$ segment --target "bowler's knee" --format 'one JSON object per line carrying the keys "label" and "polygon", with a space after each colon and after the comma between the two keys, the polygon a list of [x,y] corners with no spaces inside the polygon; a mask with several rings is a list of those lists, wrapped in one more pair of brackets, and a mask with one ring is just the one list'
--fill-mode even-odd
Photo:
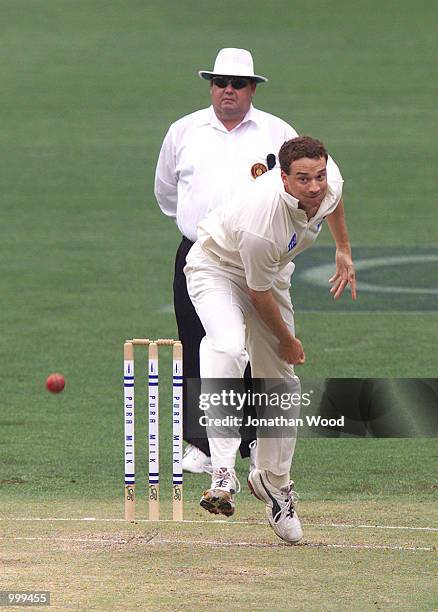
{"label": "bowler's knee", "polygon": [[222,339],[213,341],[205,338],[204,347],[213,352],[219,357],[224,357],[234,361],[238,361],[242,359],[246,359],[247,355],[244,344],[236,339],[231,337],[229,338],[222,338]]}
{"label": "bowler's knee", "polygon": [[246,351],[244,346],[239,343],[232,341],[228,342],[222,342],[216,345],[214,349],[216,353],[226,357],[231,360],[238,361],[246,359]]}

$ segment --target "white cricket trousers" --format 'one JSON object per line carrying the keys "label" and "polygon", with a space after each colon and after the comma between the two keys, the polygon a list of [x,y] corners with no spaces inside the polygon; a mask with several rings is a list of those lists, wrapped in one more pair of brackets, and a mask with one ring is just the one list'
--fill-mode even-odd
{"label": "white cricket trousers", "polygon": [[[203,250],[198,241],[190,250],[184,270],[187,278],[187,286],[190,297],[206,332],[200,347],[200,378],[242,378],[249,358],[253,378],[290,379],[298,380],[291,365],[282,360],[278,353],[278,340],[260,317],[250,299],[245,279],[236,268],[224,264]],[[279,476],[289,474],[296,440],[296,430],[293,438],[258,438],[256,462],[258,468],[267,470]],[[234,427],[233,438],[211,437],[212,429],[207,426],[212,465],[213,469],[223,467],[234,468],[240,443],[239,426]],[[294,319],[288,283],[272,287],[273,292],[283,318],[294,335]],[[292,417],[299,417],[298,406]]]}

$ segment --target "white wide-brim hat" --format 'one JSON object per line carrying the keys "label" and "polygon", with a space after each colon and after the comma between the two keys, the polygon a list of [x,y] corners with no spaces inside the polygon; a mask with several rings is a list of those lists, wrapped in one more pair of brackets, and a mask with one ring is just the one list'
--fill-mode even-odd
{"label": "white wide-brim hat", "polygon": [[215,76],[233,76],[246,77],[258,82],[265,82],[269,81],[266,77],[254,74],[253,58],[250,52],[244,49],[232,48],[225,48],[220,50],[216,58],[213,71],[200,70],[198,73],[200,77],[209,80]]}

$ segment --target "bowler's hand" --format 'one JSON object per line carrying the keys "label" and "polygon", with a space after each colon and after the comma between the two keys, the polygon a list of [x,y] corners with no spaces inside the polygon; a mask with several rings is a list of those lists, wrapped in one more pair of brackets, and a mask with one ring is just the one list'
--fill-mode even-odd
{"label": "bowler's hand", "polygon": [[356,286],[355,271],[350,251],[344,251],[337,249],[336,252],[336,272],[328,281],[333,285],[329,292],[333,295],[334,299],[339,299],[348,283],[350,286],[352,299],[356,301]]}
{"label": "bowler's hand", "polygon": [[281,358],[288,363],[295,365],[299,365],[304,364],[305,360],[305,355],[304,350],[302,344],[300,340],[295,337],[291,342],[285,343],[280,343],[279,348],[279,353]]}

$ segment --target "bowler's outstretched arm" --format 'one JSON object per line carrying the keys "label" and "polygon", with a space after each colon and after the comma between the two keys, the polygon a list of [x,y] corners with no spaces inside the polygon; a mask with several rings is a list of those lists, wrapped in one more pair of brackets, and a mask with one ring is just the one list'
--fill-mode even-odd
{"label": "bowler's outstretched arm", "polygon": [[356,284],[354,264],[352,259],[351,246],[345,219],[345,215],[343,199],[341,199],[335,210],[327,218],[328,225],[336,245],[336,272],[328,281],[333,285],[330,291],[333,295],[334,299],[338,299],[342,294],[347,284],[350,285],[352,299],[356,300]]}

